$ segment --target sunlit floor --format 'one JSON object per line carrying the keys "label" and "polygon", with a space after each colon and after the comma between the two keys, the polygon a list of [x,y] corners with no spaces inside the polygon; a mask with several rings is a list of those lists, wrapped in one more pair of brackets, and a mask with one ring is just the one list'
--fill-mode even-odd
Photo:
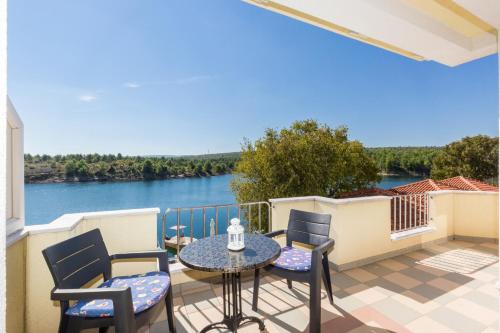
{"label": "sunlit floor", "polygon": [[[425,249],[340,273],[332,271],[334,288],[334,306],[330,305],[324,290],[322,304],[322,332],[418,332],[433,333],[462,332],[466,333],[481,332],[498,332],[498,298],[499,292],[495,287],[498,275],[498,245],[493,243],[471,243],[460,241],[453,241],[443,244],[430,246]],[[248,315],[258,316],[264,320],[268,332],[307,332],[309,319],[308,298],[308,285],[295,282],[293,290],[288,289],[285,281],[266,276],[262,281],[258,313],[251,310],[253,280],[249,278],[243,284],[243,311]],[[219,321],[222,317],[221,307],[222,295],[221,285],[215,280],[211,283],[199,282],[181,287],[177,292],[174,302],[177,328],[179,332],[197,332],[210,323]],[[168,332],[164,310],[151,326],[141,328],[140,332]],[[238,332],[259,332],[256,324],[241,328]]]}

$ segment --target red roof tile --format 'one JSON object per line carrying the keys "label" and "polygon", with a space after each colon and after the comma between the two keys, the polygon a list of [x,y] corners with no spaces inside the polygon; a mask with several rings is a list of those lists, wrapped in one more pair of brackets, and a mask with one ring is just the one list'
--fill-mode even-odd
{"label": "red roof tile", "polygon": [[431,179],[427,179],[420,181],[395,187],[387,190],[378,188],[363,189],[342,194],[338,197],[343,198],[349,198],[369,196],[390,196],[412,194],[424,193],[429,191],[448,190],[484,191],[491,191],[498,192],[498,187],[492,185],[478,180],[477,180],[459,176],[437,181]]}
{"label": "red roof tile", "polygon": [[424,193],[429,191],[446,190],[451,190],[456,189],[445,184],[440,183],[435,181],[431,179],[426,179],[424,180],[404,185],[398,186],[391,189],[401,195],[408,194],[420,193]]}
{"label": "red roof tile", "polygon": [[475,191],[493,191],[498,192],[498,187],[492,185],[478,180],[467,178],[460,176],[446,179],[440,181],[440,183],[462,190]]}

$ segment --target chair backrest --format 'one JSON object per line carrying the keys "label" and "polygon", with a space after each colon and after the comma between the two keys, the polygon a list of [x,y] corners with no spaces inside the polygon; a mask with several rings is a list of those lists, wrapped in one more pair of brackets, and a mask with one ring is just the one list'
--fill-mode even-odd
{"label": "chair backrest", "polygon": [[48,265],[56,287],[61,288],[79,288],[98,276],[102,274],[105,280],[111,278],[111,262],[101,234],[99,229],[95,229],[51,246],[42,251],[44,257]]}
{"label": "chair backrest", "polygon": [[329,240],[329,235],[331,220],[331,215],[327,214],[321,214],[291,209],[290,212],[287,234],[287,246],[291,246],[293,241],[316,246],[320,245]]}

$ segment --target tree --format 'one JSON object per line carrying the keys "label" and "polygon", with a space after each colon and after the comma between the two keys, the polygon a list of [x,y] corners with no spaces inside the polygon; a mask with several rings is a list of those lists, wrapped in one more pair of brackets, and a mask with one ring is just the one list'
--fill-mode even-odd
{"label": "tree", "polygon": [[108,169],[109,171],[108,165],[106,162],[102,161],[100,162],[98,162],[96,166],[97,168],[95,174],[97,177],[102,178],[106,177],[107,175]]}
{"label": "tree", "polygon": [[459,141],[453,142],[445,146],[441,153],[435,157],[432,165],[431,174],[432,178],[439,179],[460,176],[482,180],[486,180],[498,177],[498,150],[499,146],[498,137],[491,137],[484,135],[476,135],[478,136],[466,137]]}
{"label": "tree", "polygon": [[76,164],[76,170],[75,172],[78,177],[85,177],[89,175],[89,169],[87,163],[83,160],[79,160]]}
{"label": "tree", "polygon": [[153,164],[151,160],[149,159],[147,159],[144,163],[142,168],[142,172],[144,179],[150,180],[155,178],[155,172]]}
{"label": "tree", "polygon": [[195,166],[194,172],[197,176],[201,176],[203,171],[203,164],[202,166],[201,162],[198,162]]}
{"label": "tree", "polygon": [[347,135],[347,128],[343,127],[333,129],[326,125],[321,125],[312,120],[294,122],[290,128],[285,128],[278,132],[273,129],[267,129],[263,137],[254,143],[246,141],[242,148],[241,159],[236,165],[235,171],[237,175],[230,185],[235,193],[239,202],[263,201],[272,198],[313,195],[328,196],[334,196],[344,192],[370,186],[380,179],[375,162],[369,157],[361,143],[354,141],[349,141]]}
{"label": "tree", "polygon": [[73,160],[69,160],[65,165],[65,173],[66,177],[74,177],[76,173],[77,166],[75,161]]}
{"label": "tree", "polygon": [[208,160],[204,163],[203,170],[206,174],[211,174],[212,172],[212,163]]}

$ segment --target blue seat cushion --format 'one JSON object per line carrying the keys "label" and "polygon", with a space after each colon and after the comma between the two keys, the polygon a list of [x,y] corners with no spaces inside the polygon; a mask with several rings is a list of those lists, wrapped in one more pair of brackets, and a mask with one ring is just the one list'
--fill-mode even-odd
{"label": "blue seat cushion", "polygon": [[[104,282],[97,287],[100,288],[117,288],[130,287],[131,289],[134,311],[136,314],[141,312],[150,308],[159,302],[167,292],[170,285],[170,278],[168,274],[160,271],[128,276],[118,276]],[[114,315],[113,304],[111,300],[107,299],[98,299],[94,300],[80,300],[66,310],[66,315],[84,317],[109,317]]]}
{"label": "blue seat cushion", "polygon": [[287,247],[282,247],[280,257],[272,264],[276,267],[283,269],[297,271],[309,271],[311,268],[311,260],[312,252],[288,246]]}

